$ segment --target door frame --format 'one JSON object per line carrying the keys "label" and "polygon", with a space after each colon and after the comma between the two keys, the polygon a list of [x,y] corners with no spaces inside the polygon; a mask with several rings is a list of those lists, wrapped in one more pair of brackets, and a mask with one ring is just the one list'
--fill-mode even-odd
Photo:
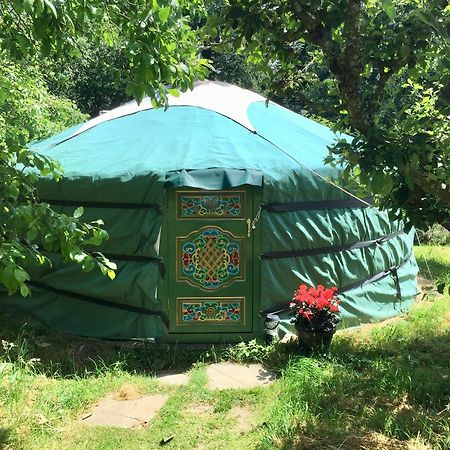
{"label": "door frame", "polygon": [[[263,327],[262,319],[259,315],[260,308],[261,288],[261,261],[259,257],[261,253],[261,222],[257,222],[255,230],[252,230],[253,236],[252,243],[253,243],[251,255],[253,259],[252,270],[252,290],[253,298],[251,299],[253,315],[247,319],[252,322],[252,332],[221,332],[219,326],[217,332],[187,333],[173,332],[169,332],[159,341],[173,343],[177,342],[184,343],[230,343],[250,340],[262,335]],[[179,188],[171,187],[166,187],[164,193],[165,195],[161,230],[160,251],[160,255],[166,265],[169,261],[169,222],[171,218],[169,211],[170,193],[179,189],[197,189],[184,186]],[[169,283],[166,267],[166,276],[161,281],[158,287],[157,297],[160,302],[162,312],[168,317],[170,312]],[[255,215],[260,206],[262,198],[262,186],[251,186],[253,195],[253,210]],[[207,189],[198,189],[203,191]],[[239,186],[234,187],[239,189]]]}

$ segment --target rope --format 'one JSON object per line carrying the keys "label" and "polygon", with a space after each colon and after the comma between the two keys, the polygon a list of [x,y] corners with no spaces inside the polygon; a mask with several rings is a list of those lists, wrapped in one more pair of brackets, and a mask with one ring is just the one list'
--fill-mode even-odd
{"label": "rope", "polygon": [[[422,256],[424,256],[425,264],[427,268],[428,274],[430,278],[430,280],[432,280],[434,279],[429,266],[428,261],[428,260],[425,254]],[[417,232],[417,230],[415,230],[415,237],[416,237],[419,244],[419,245],[423,245],[422,244],[420,240],[419,236]]]}
{"label": "rope", "polygon": [[257,131],[254,133],[271,144],[280,151],[297,163],[300,167],[310,171],[312,173],[317,176],[325,182],[333,186],[348,195],[359,201],[367,206],[371,207],[372,205],[354,194],[348,191],[344,188],[336,184],[330,180],[321,175],[314,170],[306,166],[299,161],[292,155],[275,144],[267,138],[261,135]]}

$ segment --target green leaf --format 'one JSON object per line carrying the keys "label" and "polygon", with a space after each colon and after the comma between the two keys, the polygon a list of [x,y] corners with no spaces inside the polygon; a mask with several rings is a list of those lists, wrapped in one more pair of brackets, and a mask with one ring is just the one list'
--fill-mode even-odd
{"label": "green leaf", "polygon": [[162,8],[158,11],[158,15],[160,20],[162,24],[166,23],[170,15],[171,7],[169,6]]}
{"label": "green leaf", "polygon": [[415,13],[415,14],[422,22],[430,26],[435,26],[435,19],[432,14],[423,10],[421,12],[420,10]]}
{"label": "green leaf", "polygon": [[113,270],[109,269],[108,268],[107,273],[108,277],[112,280],[114,280],[116,276],[116,274]]}
{"label": "green leaf", "polygon": [[84,213],[84,208],[80,206],[81,207],[76,208],[76,209],[73,214],[73,217],[76,219],[80,218]]}
{"label": "green leaf", "polygon": [[101,245],[101,244],[103,240],[101,235],[99,234],[95,234],[95,235],[85,241],[85,244],[90,245],[97,246]]}
{"label": "green leaf", "polygon": [[10,295],[17,291],[17,282],[14,273],[13,269],[9,266],[6,266],[2,274],[2,280],[3,284],[7,287],[9,296]]}
{"label": "green leaf", "polygon": [[77,263],[80,263],[85,259],[86,255],[85,253],[75,253],[71,252],[70,256],[73,261]]}
{"label": "green leaf", "polygon": [[189,68],[182,62],[180,62],[178,66],[181,70],[187,74],[189,74]]}
{"label": "green leaf", "polygon": [[104,263],[107,267],[113,270],[117,270],[117,264],[109,260],[105,260]]}
{"label": "green leaf", "polygon": [[95,263],[92,257],[88,256],[86,256],[83,260],[81,267],[83,272],[89,272],[94,269],[95,265]]}
{"label": "green leaf", "polygon": [[30,291],[26,284],[21,284],[20,287],[20,292],[23,297],[26,297],[30,295]]}
{"label": "green leaf", "polygon": [[180,95],[180,91],[176,89],[168,88],[167,87],[167,92],[171,95],[175,97],[179,97]]}
{"label": "green leaf", "polygon": [[42,16],[41,15],[44,10],[44,0],[36,0],[34,4],[35,4],[35,8],[34,13],[36,17]]}
{"label": "green leaf", "polygon": [[58,16],[57,11],[51,0],[44,0],[45,5],[50,9],[56,19]]}
{"label": "green leaf", "polygon": [[37,238],[38,234],[38,228],[37,230],[34,226],[27,231],[27,240],[32,241],[33,241]]}
{"label": "green leaf", "polygon": [[391,176],[381,173],[376,173],[370,181],[370,187],[373,192],[380,195],[386,195],[392,190],[393,186],[393,181]]}
{"label": "green leaf", "polygon": [[37,253],[36,258],[38,262],[38,264],[42,265],[43,264],[45,263],[46,259],[43,255],[39,254],[38,255]]}
{"label": "green leaf", "polygon": [[27,272],[24,270],[20,268],[16,268],[14,271],[14,276],[17,281],[17,282],[22,283],[30,280],[30,278]]}
{"label": "green leaf", "polygon": [[382,5],[383,9],[390,20],[392,20],[395,18],[396,10],[393,0],[382,0]]}

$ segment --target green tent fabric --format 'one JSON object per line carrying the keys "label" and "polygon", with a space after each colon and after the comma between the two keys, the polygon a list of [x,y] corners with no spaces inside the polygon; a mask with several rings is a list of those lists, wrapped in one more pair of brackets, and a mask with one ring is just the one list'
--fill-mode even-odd
{"label": "green tent fabric", "polygon": [[[218,190],[250,185],[260,189],[262,201],[261,216],[256,226],[261,234],[261,310],[271,310],[291,298],[293,289],[300,283],[333,285],[341,289],[342,326],[351,326],[391,317],[409,307],[417,294],[417,265],[412,253],[413,231],[402,233],[402,223],[390,221],[386,213],[378,211],[328,181],[327,177],[338,175],[338,170],[322,163],[330,146],[338,139],[351,139],[273,103],[266,104],[264,98],[235,86],[209,81],[198,83],[192,91],[170,99],[171,106],[166,110],[152,108],[148,99],[138,105],[133,102],[41,142],[31,144],[34,150],[60,161],[66,177],[58,183],[43,178],[39,186],[41,199],[50,203],[58,210],[70,214],[79,204],[85,207],[84,221],[102,218],[111,238],[99,249],[118,263],[117,278],[111,282],[95,271],[83,275],[78,267],[64,263],[58,255],[48,255],[54,264],[34,268],[32,274],[32,299],[3,296],[0,307],[27,310],[68,333],[118,339],[141,338],[164,339],[168,332],[169,320],[163,307],[165,301],[159,288],[165,271],[161,258],[161,227],[167,213],[165,205],[168,189],[184,187]],[[269,208],[273,204],[307,206],[291,210]],[[289,252],[277,258],[263,258],[275,252]],[[286,313],[281,313],[284,323],[290,322]]]}

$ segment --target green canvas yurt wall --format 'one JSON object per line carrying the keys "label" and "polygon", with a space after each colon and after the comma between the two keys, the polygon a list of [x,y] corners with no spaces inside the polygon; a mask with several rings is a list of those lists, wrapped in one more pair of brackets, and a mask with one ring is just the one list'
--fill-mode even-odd
{"label": "green canvas yurt wall", "polygon": [[[26,299],[2,295],[0,308],[27,310],[67,333],[117,339],[144,338],[211,341],[244,338],[262,333],[263,311],[274,311],[287,304],[298,284],[337,286],[341,300],[342,326],[350,326],[391,317],[409,307],[417,293],[417,266],[412,252],[413,232],[403,233],[401,223],[389,221],[388,216],[329,182],[336,170],[322,164],[330,146],[337,139],[349,139],[344,135],[337,136],[327,128],[272,103],[267,106],[263,97],[234,86],[216,82],[201,82],[191,91],[171,100],[169,110],[153,109],[147,99],[138,106],[133,102],[32,146],[34,150],[61,161],[66,177],[58,183],[43,179],[39,186],[41,200],[50,203],[57,210],[71,214],[76,207],[84,206],[83,221],[103,219],[110,238],[98,249],[119,265],[113,282],[96,271],[82,273],[79,267],[66,263],[56,254],[47,254],[53,264],[32,269],[32,297]],[[251,258],[253,272],[245,275],[252,282],[251,307],[246,329],[210,321],[205,333],[186,322],[175,328],[171,300],[173,284],[177,284],[182,297],[184,286],[192,291],[194,283],[177,279],[174,267],[180,263],[172,250],[175,230],[183,225],[172,213],[172,195],[179,190],[199,193],[210,199],[214,193],[244,192],[254,228],[250,230],[240,257]],[[200,286],[199,293],[215,299],[221,298],[222,286],[212,289]],[[237,278],[227,284],[231,295],[244,298],[239,291],[243,283]],[[243,216],[232,225],[247,230],[250,220]],[[227,232],[218,227],[226,236],[234,236],[234,231]],[[288,324],[288,315],[281,313],[281,318]]]}

